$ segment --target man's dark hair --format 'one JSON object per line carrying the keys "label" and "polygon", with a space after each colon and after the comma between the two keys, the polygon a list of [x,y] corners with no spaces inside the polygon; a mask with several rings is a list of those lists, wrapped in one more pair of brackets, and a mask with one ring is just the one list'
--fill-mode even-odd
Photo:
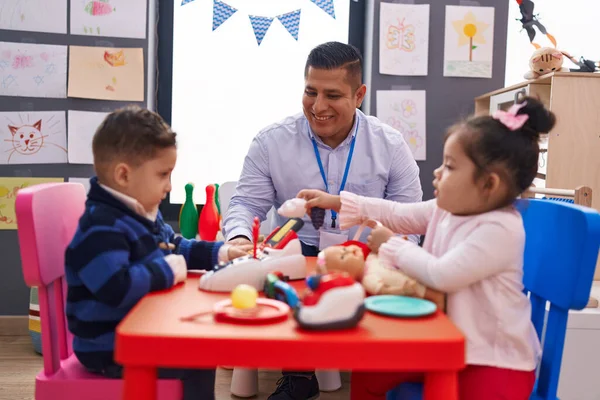
{"label": "man's dark hair", "polygon": [[309,67],[331,70],[342,68],[347,71],[347,80],[354,88],[358,88],[362,83],[362,57],[358,49],[351,45],[333,41],[321,44],[313,49],[308,56],[304,73],[306,78],[308,73]]}

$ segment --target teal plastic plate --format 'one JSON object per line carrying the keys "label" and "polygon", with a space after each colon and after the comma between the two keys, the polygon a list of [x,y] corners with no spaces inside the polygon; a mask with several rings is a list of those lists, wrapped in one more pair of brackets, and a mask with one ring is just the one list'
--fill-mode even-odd
{"label": "teal plastic plate", "polygon": [[365,299],[365,306],[367,310],[379,314],[396,317],[417,317],[426,316],[434,313],[437,308],[433,302],[419,298],[390,295],[381,295],[377,296],[372,296]]}

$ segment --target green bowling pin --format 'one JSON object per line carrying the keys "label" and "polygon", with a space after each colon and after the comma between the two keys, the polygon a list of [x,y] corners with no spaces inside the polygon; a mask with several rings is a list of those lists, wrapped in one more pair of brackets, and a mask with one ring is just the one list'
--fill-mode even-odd
{"label": "green bowling pin", "polygon": [[197,208],[193,200],[193,192],[194,186],[191,182],[185,185],[186,199],[180,210],[179,221],[180,232],[183,237],[187,239],[192,239],[196,238],[198,226],[198,220],[199,216]]}

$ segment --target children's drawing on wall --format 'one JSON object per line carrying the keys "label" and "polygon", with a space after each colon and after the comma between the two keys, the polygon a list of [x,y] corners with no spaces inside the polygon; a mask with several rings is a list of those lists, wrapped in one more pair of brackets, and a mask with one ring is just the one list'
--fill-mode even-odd
{"label": "children's drawing on wall", "polygon": [[69,163],[76,164],[93,164],[92,141],[96,130],[108,113],[104,112],[74,111],[69,109],[68,114],[68,145],[69,151],[68,158]]}
{"label": "children's drawing on wall", "polygon": [[93,47],[70,46],[70,57],[69,86],[68,97],[75,97],[109,100],[144,101],[144,77],[143,50],[139,48],[127,48],[121,49]]}
{"label": "children's drawing on wall", "polygon": [[0,146],[0,164],[34,164],[67,163],[67,157],[65,111],[55,112],[0,112],[0,133],[1,137]]}
{"label": "children's drawing on wall", "polygon": [[66,98],[67,46],[20,43],[0,42],[0,95],[9,96],[41,97]]}
{"label": "children's drawing on wall", "polygon": [[380,74],[399,75],[427,75],[428,71],[429,20],[429,4],[417,5],[386,3],[381,3],[380,14],[380,45],[379,70]]}
{"label": "children's drawing on wall", "polygon": [[58,33],[67,34],[67,0],[0,0],[0,29],[41,32]]}
{"label": "children's drawing on wall", "polygon": [[377,112],[377,117],[382,121],[400,132],[409,146],[416,160],[426,160],[426,91],[396,90],[378,90],[376,96]]}
{"label": "children's drawing on wall", "polygon": [[71,13],[70,24],[71,34],[118,37],[141,38],[146,38],[146,0],[71,0]]}
{"label": "children's drawing on wall", "polygon": [[18,191],[21,189],[43,183],[58,182],[64,182],[64,178],[39,178],[17,177],[0,177],[0,230],[12,230],[17,229],[17,225],[15,213],[15,202]]}
{"label": "children's drawing on wall", "polygon": [[480,7],[446,6],[444,65],[444,76],[452,77],[492,78],[492,73],[494,17],[494,7]]}

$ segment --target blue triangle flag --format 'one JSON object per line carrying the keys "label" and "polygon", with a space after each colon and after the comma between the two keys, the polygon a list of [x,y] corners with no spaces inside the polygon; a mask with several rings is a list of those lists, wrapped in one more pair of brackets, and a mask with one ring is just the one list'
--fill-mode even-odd
{"label": "blue triangle flag", "polygon": [[182,0],[181,6],[182,6],[189,3],[193,2],[195,0]]}
{"label": "blue triangle flag", "polygon": [[335,19],[335,13],[333,0],[310,0],[328,14]]}
{"label": "blue triangle flag", "polygon": [[299,8],[298,10],[288,13],[281,15],[276,16],[282,24],[290,34],[297,42],[298,38],[299,31],[300,15],[301,11]]}
{"label": "blue triangle flag", "polygon": [[259,16],[255,16],[249,15],[250,20],[253,28],[258,45],[260,45],[270,26],[274,18],[268,17]]}
{"label": "blue triangle flag", "polygon": [[[218,0],[214,0],[213,9],[213,21],[212,30],[215,30],[235,13],[238,10],[234,8],[225,3]],[[194,1],[190,0],[188,1]]]}

